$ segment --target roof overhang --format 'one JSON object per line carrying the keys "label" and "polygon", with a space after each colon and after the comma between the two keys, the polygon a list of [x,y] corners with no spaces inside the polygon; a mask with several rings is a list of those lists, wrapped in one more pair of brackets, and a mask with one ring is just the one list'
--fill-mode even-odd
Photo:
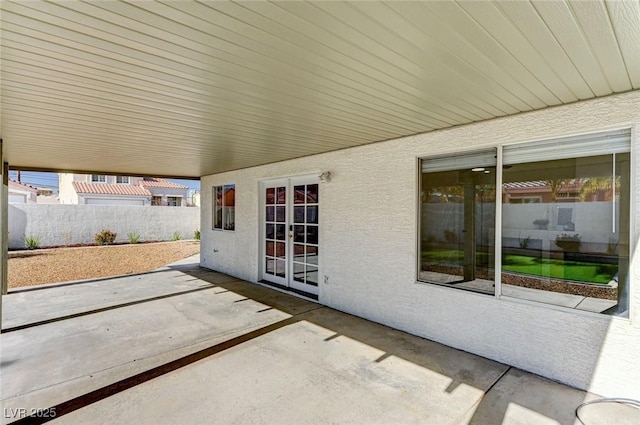
{"label": "roof overhang", "polygon": [[305,2],[110,2],[17,2],[1,1],[2,73],[1,126],[4,160],[17,168],[112,172],[121,174],[195,177],[339,149],[632,90],[640,89],[640,3],[636,0],[621,1]]}

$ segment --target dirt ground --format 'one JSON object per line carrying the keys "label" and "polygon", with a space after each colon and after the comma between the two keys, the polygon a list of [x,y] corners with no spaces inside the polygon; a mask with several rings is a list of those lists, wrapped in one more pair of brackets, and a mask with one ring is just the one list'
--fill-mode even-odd
{"label": "dirt ground", "polygon": [[30,251],[10,252],[8,262],[8,287],[13,288],[43,284],[145,272],[155,269],[195,254],[200,251],[200,243],[195,241],[177,241],[156,243],[68,248],[42,249]]}

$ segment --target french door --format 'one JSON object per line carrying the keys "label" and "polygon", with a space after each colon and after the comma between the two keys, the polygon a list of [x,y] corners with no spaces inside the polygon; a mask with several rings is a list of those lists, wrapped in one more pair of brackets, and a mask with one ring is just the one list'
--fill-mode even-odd
{"label": "french door", "polygon": [[263,211],[261,221],[261,263],[261,279],[295,291],[317,296],[318,292],[319,264],[318,260],[319,248],[319,193],[318,176],[267,181],[261,184],[261,193]]}

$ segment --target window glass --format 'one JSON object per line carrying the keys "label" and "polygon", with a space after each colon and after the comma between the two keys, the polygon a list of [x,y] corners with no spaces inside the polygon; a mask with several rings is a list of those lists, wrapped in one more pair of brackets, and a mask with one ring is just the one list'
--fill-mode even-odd
{"label": "window glass", "polygon": [[91,175],[91,182],[106,182],[106,176],[104,175]]}
{"label": "window glass", "polygon": [[[235,185],[231,184],[232,185],[216,186],[213,187],[213,226],[212,224],[213,229],[226,230],[235,231]],[[267,214],[273,215],[274,212],[273,207],[267,207]]]}
{"label": "window glass", "polygon": [[116,176],[116,183],[121,184],[128,184],[130,183],[129,176]]}
{"label": "window glass", "polygon": [[[517,155],[503,167],[502,201],[502,295],[606,314],[624,314],[627,308],[629,218],[630,170],[630,153],[621,153],[581,157],[578,145],[574,151],[574,158],[517,163]],[[523,202],[522,199],[536,199],[536,202]]]}
{"label": "window glass", "polygon": [[[631,130],[615,131],[504,146],[501,152],[491,151],[422,159],[421,176],[419,280],[452,287],[599,313],[628,317],[631,196]],[[495,210],[499,203],[501,207],[499,222]]]}
{"label": "window glass", "polygon": [[422,171],[420,261],[419,280],[480,292],[494,293],[494,244],[496,177],[496,157],[495,150],[452,157],[422,160]]}

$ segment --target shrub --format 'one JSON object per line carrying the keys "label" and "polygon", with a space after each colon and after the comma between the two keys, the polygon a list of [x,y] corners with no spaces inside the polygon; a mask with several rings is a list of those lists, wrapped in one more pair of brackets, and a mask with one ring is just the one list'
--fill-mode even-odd
{"label": "shrub", "polygon": [[132,232],[127,234],[130,243],[132,244],[136,244],[139,243],[140,239],[140,237],[139,233],[135,232]]}
{"label": "shrub", "polygon": [[31,250],[39,248],[40,244],[40,237],[31,235],[30,235],[26,237],[25,238],[25,244],[27,248]]}
{"label": "shrub", "polygon": [[581,238],[579,234],[569,235],[571,234],[561,234],[556,237],[555,244],[566,252],[578,252],[580,247],[581,242]]}
{"label": "shrub", "polygon": [[527,237],[519,239],[519,245],[521,249],[527,249],[529,245],[531,237],[532,236],[527,236]]}
{"label": "shrub", "polygon": [[173,233],[172,239],[173,241],[177,241],[181,239],[181,237],[180,233],[176,231],[176,232]]}
{"label": "shrub", "polygon": [[196,240],[200,240],[201,238],[201,234],[199,229],[196,229],[194,232],[194,239]]}
{"label": "shrub", "polygon": [[97,233],[94,237],[94,239],[98,245],[109,245],[114,243],[117,236],[117,232],[113,232],[108,229],[104,229],[99,233]]}

